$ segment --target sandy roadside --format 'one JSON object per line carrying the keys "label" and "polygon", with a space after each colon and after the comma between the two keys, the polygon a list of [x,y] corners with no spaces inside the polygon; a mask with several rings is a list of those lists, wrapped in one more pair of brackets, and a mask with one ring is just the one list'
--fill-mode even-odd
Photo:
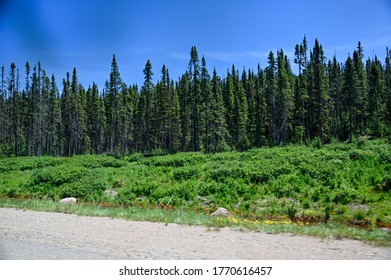
{"label": "sandy roadside", "polygon": [[376,248],[354,240],[322,240],[318,238],[283,234],[270,234],[255,232],[243,232],[226,228],[216,230],[198,226],[188,226],[171,224],[129,221],[109,218],[83,217],[70,214],[27,211],[5,208],[0,208],[0,259],[268,259],[272,260],[285,259],[391,259],[391,248]]}

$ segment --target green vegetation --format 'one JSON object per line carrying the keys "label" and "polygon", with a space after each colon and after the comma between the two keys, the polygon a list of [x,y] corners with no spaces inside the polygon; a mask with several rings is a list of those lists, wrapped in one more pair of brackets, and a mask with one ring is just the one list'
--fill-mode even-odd
{"label": "green vegetation", "polygon": [[[255,148],[293,144],[312,144],[315,148],[334,141],[353,143],[355,139],[364,135],[375,139],[391,137],[391,51],[387,49],[384,63],[374,57],[364,61],[364,51],[360,41],[346,61],[337,61],[336,55],[330,60],[325,57],[322,45],[316,39],[313,49],[309,47],[305,36],[301,44],[296,44],[293,60],[281,49],[269,53],[266,65],[258,65],[257,70],[233,67],[222,75],[208,65],[204,56],[199,55],[197,48],[192,45],[188,67],[175,81],[169,74],[169,69],[163,64],[159,75],[148,59],[143,70],[144,81],[143,85],[127,84],[122,78],[116,56],[112,58],[110,75],[102,90],[95,83],[87,87],[79,82],[78,74],[75,68],[58,81],[54,75],[49,76],[40,63],[33,66],[27,62],[23,72],[12,62],[8,70],[2,65],[0,84],[0,157],[35,156],[67,156],[91,154],[119,154],[124,155],[138,153],[149,155],[158,153],[171,154],[178,152],[200,152],[211,153],[233,151],[245,151]],[[297,74],[291,67],[292,63],[296,64]]]}
{"label": "green vegetation", "polygon": [[290,233],[300,235],[316,236],[327,239],[334,239],[348,238],[360,240],[375,246],[390,246],[391,242],[390,235],[382,230],[373,228],[369,230],[357,227],[352,227],[338,223],[310,225],[305,226],[291,221],[253,220],[230,217],[226,218],[216,217],[182,209],[171,209],[153,208],[147,209],[139,207],[102,207],[101,205],[83,204],[63,204],[47,200],[32,200],[0,199],[0,207],[11,207],[41,211],[45,211],[67,213],[73,213],[78,215],[117,218],[138,221],[144,221],[173,223],[191,225],[201,225],[209,227],[217,231],[222,227],[226,226],[241,230],[251,230],[260,231],[268,233]]}
{"label": "green vegetation", "polygon": [[[78,214],[101,215],[158,221],[213,225],[239,225],[244,228],[263,229],[268,224],[274,224],[274,228],[285,225],[281,230],[299,233],[311,232],[314,225],[321,231],[336,228],[349,232],[355,231],[372,238],[367,238],[344,234],[342,236],[374,241],[374,236],[382,236],[383,240],[391,240],[387,232],[378,228],[391,228],[391,151],[390,144],[383,140],[361,140],[356,143],[303,146],[290,146],[254,149],[244,152],[227,152],[214,154],[192,153],[147,157],[137,154],[127,156],[87,155],[67,158],[47,157],[21,157],[0,159],[0,186],[1,206],[31,207],[35,202],[40,205],[37,210],[62,211],[69,209]],[[214,218],[207,216],[219,207],[224,207],[233,213],[233,218]],[[74,206],[62,205],[54,202],[68,196],[75,196],[80,204]],[[106,190],[115,190],[119,194],[114,198],[107,195]],[[304,228],[297,232],[297,227]],[[100,214],[92,214],[96,210]]]}

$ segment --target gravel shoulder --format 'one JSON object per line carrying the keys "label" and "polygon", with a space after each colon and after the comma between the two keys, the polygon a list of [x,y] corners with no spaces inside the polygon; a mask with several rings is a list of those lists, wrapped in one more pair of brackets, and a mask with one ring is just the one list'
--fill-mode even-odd
{"label": "gravel shoulder", "polygon": [[144,222],[139,222],[108,218],[79,216],[72,214],[27,211],[9,208],[0,208],[0,259],[30,259],[58,259],[62,260],[75,259],[79,260],[90,259],[108,260],[113,259],[212,259],[252,259],[287,260],[291,259],[304,260],[320,260],[329,259],[333,260],[348,259],[352,260],[361,259],[391,259],[391,248],[376,248],[355,240],[324,240],[315,237],[297,236],[286,234],[271,234],[256,232],[245,232],[227,228],[216,229],[197,226]]}

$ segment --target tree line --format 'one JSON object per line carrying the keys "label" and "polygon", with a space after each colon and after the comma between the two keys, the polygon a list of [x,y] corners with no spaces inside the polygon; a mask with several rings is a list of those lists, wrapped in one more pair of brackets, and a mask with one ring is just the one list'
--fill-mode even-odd
{"label": "tree line", "polygon": [[316,40],[313,48],[309,50],[305,36],[302,43],[295,46],[294,60],[299,72],[293,73],[290,61],[282,49],[268,54],[267,67],[240,71],[233,64],[224,77],[218,75],[214,68],[212,75],[208,71],[204,55],[200,60],[196,46],[191,47],[189,63],[186,72],[175,81],[170,77],[168,68],[164,64],[157,84],[153,82],[152,62],[148,60],[143,71],[144,82],[140,89],[137,85],[127,85],[122,79],[115,55],[112,60],[110,76],[101,92],[95,83],[86,89],[78,80],[76,68],[63,79],[60,90],[54,75],[48,76],[39,62],[32,67],[27,61],[25,66],[23,87],[19,70],[13,62],[7,74],[3,64],[1,71],[0,104],[0,156],[69,156],[88,153],[93,154],[107,153],[124,154],[138,152],[146,154],[155,153],[174,153],[180,151],[200,151],[211,153],[229,150],[241,151],[256,147],[279,145],[289,143],[309,143],[314,140],[323,142],[338,141],[352,141],[358,136],[379,137],[391,136],[391,53],[388,49],[384,64],[375,56],[364,61],[363,47],[359,42],[356,50],[341,64],[335,56],[330,60],[325,57],[321,43]]}

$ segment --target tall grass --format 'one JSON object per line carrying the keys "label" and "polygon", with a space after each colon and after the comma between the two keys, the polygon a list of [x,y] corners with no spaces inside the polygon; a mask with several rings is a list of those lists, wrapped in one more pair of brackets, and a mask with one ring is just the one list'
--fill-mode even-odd
{"label": "tall grass", "polygon": [[162,222],[167,224],[171,223],[196,226],[204,226],[213,228],[217,230],[222,227],[230,227],[237,230],[245,230],[258,231],[277,234],[280,233],[288,233],[298,235],[316,236],[325,239],[340,239],[347,238],[360,240],[374,246],[391,246],[391,236],[383,230],[377,229],[366,230],[361,228],[354,228],[338,223],[328,224],[306,225],[302,223],[294,223],[289,220],[282,220],[278,221],[270,220],[259,220],[243,219],[239,217],[216,217],[192,211],[185,211],[177,209],[171,209],[171,210],[155,208],[146,209],[138,207],[103,207],[98,205],[76,204],[66,204],[45,200],[31,200],[9,199],[0,198],[0,207],[17,208],[25,210],[29,210],[51,212],[56,212],[74,214],[82,216],[103,217],[115,218],[136,221]]}

